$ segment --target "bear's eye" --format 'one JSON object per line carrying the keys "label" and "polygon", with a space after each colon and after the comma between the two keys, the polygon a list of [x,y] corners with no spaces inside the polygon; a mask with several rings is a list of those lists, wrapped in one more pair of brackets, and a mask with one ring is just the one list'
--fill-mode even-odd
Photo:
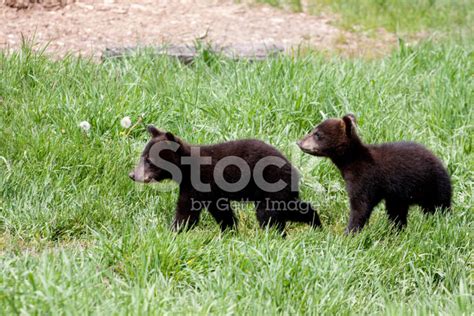
{"label": "bear's eye", "polygon": [[314,133],[314,137],[318,140],[322,139],[321,138],[321,135],[318,131]]}

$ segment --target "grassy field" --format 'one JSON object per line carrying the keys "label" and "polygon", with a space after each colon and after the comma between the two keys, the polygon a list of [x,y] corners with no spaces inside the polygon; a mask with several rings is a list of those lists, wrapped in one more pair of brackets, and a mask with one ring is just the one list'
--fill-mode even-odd
{"label": "grassy field", "polygon": [[[129,59],[96,63],[72,57],[55,61],[25,48],[20,52],[0,55],[0,314],[142,314],[146,313],[281,314],[473,314],[474,134],[474,62],[472,42],[423,43],[413,48],[403,46],[385,58],[376,60],[332,58],[313,53],[301,58],[283,57],[256,63],[234,62],[206,53],[188,67],[175,61],[143,54]],[[271,143],[285,153],[302,174],[302,198],[311,201],[319,213],[325,228],[314,231],[303,225],[290,225],[286,240],[271,231],[259,231],[253,209],[242,205],[238,211],[239,232],[223,234],[205,211],[197,229],[177,235],[169,231],[177,196],[177,185],[140,186],[126,178],[147,140],[144,123],[151,123],[171,131],[192,143],[210,143],[251,136]],[[407,229],[398,234],[391,231],[382,206],[376,209],[367,228],[353,238],[342,235],[348,219],[348,202],[341,176],[329,161],[302,154],[294,142],[325,117],[340,116],[350,111],[358,115],[360,135],[369,143],[412,139],[424,144],[442,158],[451,173],[454,191],[452,215],[423,216],[415,206],[411,210]],[[119,125],[122,117],[129,115],[134,123],[143,115],[143,122],[129,132]],[[84,120],[91,122],[91,130],[85,134],[77,125]]]}
{"label": "grassy field", "polygon": [[[473,194],[473,53],[459,45],[432,45],[428,43],[415,48],[404,48],[379,61],[331,59],[316,55],[293,60],[285,57],[260,63],[235,63],[204,54],[192,67],[168,60],[143,56],[100,64],[72,58],[55,62],[25,49],[10,56],[0,55],[0,250],[0,310],[6,313],[164,312],[233,313],[396,313],[404,312],[472,314]],[[238,233],[221,235],[207,212],[197,229],[177,236],[169,231],[177,195],[175,185],[167,192],[134,184],[127,177],[148,137],[142,124],[126,136],[118,121],[126,115],[165,128],[193,143],[209,143],[252,136],[270,142],[283,151],[303,173],[303,196],[319,210],[325,229],[316,231],[300,225],[290,225],[287,239],[258,229],[253,210],[245,206],[239,211],[240,225]],[[407,230],[399,234],[391,233],[382,206],[375,212],[368,228],[352,239],[342,235],[348,216],[348,202],[341,177],[329,161],[303,155],[293,143],[326,116],[339,116],[350,111],[359,117],[360,133],[368,143],[408,139],[424,143],[444,160],[454,184],[454,208],[451,216],[424,217],[417,208],[412,208]],[[79,129],[78,122],[87,120],[93,125],[87,135]]]}
{"label": "grassy field", "polygon": [[382,27],[391,32],[411,33],[429,30],[439,30],[453,32],[466,31],[473,32],[474,2],[469,0],[373,0],[259,0],[255,0],[256,3],[264,3],[296,11],[306,11],[312,14],[319,14],[324,11],[339,14],[338,24],[348,29],[361,28],[365,30],[372,30]]}

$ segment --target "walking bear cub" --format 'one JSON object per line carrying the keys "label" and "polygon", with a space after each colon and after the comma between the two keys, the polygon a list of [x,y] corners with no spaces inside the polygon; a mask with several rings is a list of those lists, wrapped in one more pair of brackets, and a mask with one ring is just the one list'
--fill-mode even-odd
{"label": "walking bear cub", "polygon": [[329,157],[340,171],[346,183],[346,187],[350,200],[350,218],[346,233],[359,231],[367,222],[373,209],[381,200],[385,200],[386,208],[389,219],[400,229],[406,225],[409,206],[415,204],[420,206],[425,213],[434,213],[437,208],[445,210],[450,209],[452,191],[449,175],[439,159],[421,145],[411,142],[386,143],[379,145],[367,145],[362,143],[355,130],[355,118],[351,113],[340,119],[328,119],[319,124],[313,131],[298,142],[299,147],[305,152],[316,156]]}
{"label": "walking bear cub", "polygon": [[172,179],[179,183],[179,196],[172,228],[177,231],[197,225],[202,208],[206,208],[220,225],[222,231],[236,226],[237,221],[230,204],[231,201],[254,202],[258,221],[261,227],[272,226],[283,232],[287,221],[303,222],[315,227],[321,226],[319,217],[309,204],[299,200],[298,183],[298,174],[287,159],[275,148],[261,141],[255,140],[240,140],[225,142],[220,144],[199,146],[188,144],[168,132],[161,131],[152,126],[148,126],[148,131],[151,135],[151,139],[146,146],[135,169],[128,175],[132,180],[146,183],[168,179]]}

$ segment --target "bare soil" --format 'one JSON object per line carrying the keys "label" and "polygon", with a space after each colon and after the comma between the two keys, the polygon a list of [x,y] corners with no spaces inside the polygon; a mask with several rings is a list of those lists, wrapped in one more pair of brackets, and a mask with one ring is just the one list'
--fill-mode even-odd
{"label": "bare soil", "polygon": [[22,37],[33,40],[37,47],[48,45],[46,51],[60,57],[68,53],[100,57],[106,48],[170,44],[193,44],[196,40],[221,45],[250,44],[282,46],[289,51],[297,47],[306,47],[330,53],[336,52],[351,56],[380,56],[391,50],[397,43],[395,35],[382,30],[371,36],[339,29],[336,24],[337,17],[329,14],[322,14],[318,16],[291,12],[264,5],[239,4],[229,0],[162,0],[158,1],[144,0],[130,2],[121,0],[105,0],[101,1],[78,1],[61,6],[30,5],[27,9],[17,9],[4,5],[0,5],[0,49],[11,48],[16,49],[21,45]]}

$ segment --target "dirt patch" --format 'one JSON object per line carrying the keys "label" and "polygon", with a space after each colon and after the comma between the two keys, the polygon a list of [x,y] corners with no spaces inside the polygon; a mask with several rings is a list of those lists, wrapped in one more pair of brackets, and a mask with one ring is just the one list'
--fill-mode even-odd
{"label": "dirt patch", "polygon": [[122,47],[167,44],[193,44],[197,39],[220,45],[232,45],[237,44],[278,45],[290,50],[300,46],[313,48],[320,51],[335,52],[353,56],[377,56],[385,54],[397,44],[396,35],[381,30],[372,36],[352,33],[335,27],[336,17],[326,14],[314,16],[303,13],[294,13],[263,5],[237,4],[229,0],[214,1],[208,0],[186,0],[136,1],[132,4],[121,0],[105,0],[103,1],[80,1],[51,9],[36,4],[24,10],[18,10],[4,5],[0,7],[0,48],[18,48],[21,44],[22,35],[27,38],[34,38],[34,42],[40,47],[48,44],[47,51],[59,56],[69,53],[100,57],[107,47]]}

